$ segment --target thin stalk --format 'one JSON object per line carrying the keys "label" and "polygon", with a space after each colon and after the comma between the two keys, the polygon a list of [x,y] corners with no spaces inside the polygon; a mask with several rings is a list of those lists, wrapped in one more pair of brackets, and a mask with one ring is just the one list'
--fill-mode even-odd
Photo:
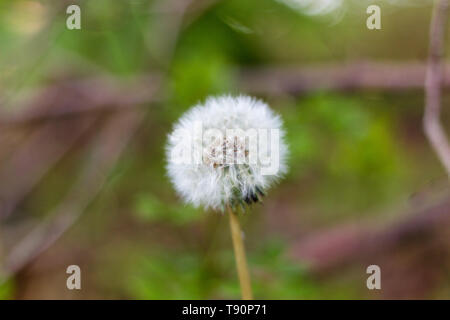
{"label": "thin stalk", "polygon": [[232,210],[230,206],[227,206],[227,209],[229,218],[231,235],[233,243],[236,265],[240,284],[242,297],[243,300],[252,300],[253,298],[251,286],[250,276],[247,264],[245,250],[242,237],[242,233],[240,225],[239,220],[236,213]]}

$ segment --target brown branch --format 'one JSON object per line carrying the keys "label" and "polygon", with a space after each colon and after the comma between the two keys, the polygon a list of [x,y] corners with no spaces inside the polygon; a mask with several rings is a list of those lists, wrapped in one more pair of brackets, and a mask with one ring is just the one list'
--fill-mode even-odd
{"label": "brown branch", "polygon": [[58,83],[37,91],[25,104],[15,108],[24,111],[14,114],[0,116],[0,128],[14,127],[75,116],[82,116],[87,114],[94,115],[99,113],[112,112],[134,108],[143,104],[157,101],[160,97],[159,93],[161,84],[160,75],[156,74],[132,78],[127,81],[114,81],[109,78],[102,77],[73,80],[63,80]]}
{"label": "brown branch", "polygon": [[[398,91],[416,89],[422,89],[426,72],[426,65],[418,63],[407,63],[385,62],[381,63],[367,62],[355,62],[350,64],[336,65],[296,66],[274,67],[251,69],[245,69],[241,71],[239,85],[244,91],[256,94],[269,95],[275,96],[289,94],[297,95],[317,90],[324,90],[345,91],[373,89],[387,91]],[[450,89],[450,63],[445,68],[442,85]]]}
{"label": "brown branch", "polygon": [[43,252],[62,236],[65,232],[80,216],[101,190],[106,181],[108,174],[123,151],[142,118],[141,112],[133,112],[122,113],[114,116],[105,129],[103,129],[92,148],[92,153],[81,174],[81,176],[69,192],[65,199],[49,216],[49,218],[31,232],[10,251],[5,260],[3,269],[7,277],[19,271]]}
{"label": "brown branch", "polygon": [[11,155],[0,167],[0,220],[5,219],[23,199],[39,182],[50,170],[79,140],[84,135],[92,128],[95,122],[96,118],[83,119],[77,118],[66,121],[48,123],[36,129],[25,142],[14,150]]}
{"label": "brown branch", "polygon": [[443,71],[442,58],[444,54],[444,50],[445,28],[448,17],[448,9],[449,5],[448,0],[438,0],[434,8],[430,31],[430,43],[428,63],[425,85],[425,109],[423,122],[426,135],[438,157],[450,178],[450,146],[440,120],[441,98],[441,88],[443,80]]}
{"label": "brown branch", "polygon": [[374,226],[374,223],[368,223],[344,225],[338,226],[329,230],[321,231],[298,240],[293,246],[291,253],[293,257],[298,258],[304,261],[308,261],[313,271],[322,272],[329,270],[334,270],[355,261],[374,256],[376,254],[382,252],[386,252],[414,238],[423,240],[424,235],[431,234],[440,226],[446,226],[450,224],[450,197],[446,197],[437,203],[421,209],[414,213],[404,214],[405,218],[386,226]]}

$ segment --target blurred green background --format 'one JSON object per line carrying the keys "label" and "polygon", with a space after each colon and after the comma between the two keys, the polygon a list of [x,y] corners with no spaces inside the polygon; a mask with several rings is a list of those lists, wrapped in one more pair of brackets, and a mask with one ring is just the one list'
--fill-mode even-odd
{"label": "blurred green background", "polygon": [[[165,173],[164,144],[173,122],[192,105],[213,94],[249,92],[268,102],[284,119],[290,151],[288,176],[269,192],[263,205],[257,205],[242,218],[255,297],[262,299],[317,299],[450,298],[450,245],[447,218],[422,231],[392,236],[398,226],[415,218],[414,210],[434,204],[447,194],[447,177],[422,132],[423,88],[335,90],[319,87],[301,92],[256,90],[248,92],[244,79],[247,71],[324,66],[344,66],[354,63],[420,64],[426,62],[432,1],[361,1],[229,0],[222,1],[76,0],[81,9],[81,30],[66,29],[66,7],[75,1],[0,1],[0,115],[27,117],[63,110],[68,106],[90,108],[88,102],[106,99],[105,112],[88,112],[27,123],[0,125],[0,173],[4,204],[10,201],[8,187],[16,177],[28,176],[28,171],[13,172],[8,166],[30,141],[36,142],[27,157],[32,167],[34,157],[46,153],[46,145],[64,145],[68,135],[87,122],[88,127],[14,204],[14,210],[1,219],[3,269],[8,271],[8,255],[33,228],[52,216],[51,211],[59,205],[83,171],[83,166],[105,142],[94,140],[113,119],[122,119],[138,109],[140,122],[99,192],[86,188],[93,195],[77,220],[47,249],[5,279],[0,287],[0,298],[7,299],[93,299],[237,299],[240,295],[226,216],[185,206],[176,195]],[[82,271],[82,291],[66,289],[66,266],[78,264]],[[366,8],[370,3],[381,6],[382,30],[366,29]],[[368,290],[366,268],[373,263],[382,269],[382,290]],[[97,82],[71,91],[71,83],[92,78],[114,82],[113,90],[105,92]],[[105,98],[109,94],[131,100],[124,108],[108,108],[115,103]],[[443,124],[448,124],[448,93],[444,94]],[[42,130],[53,132],[47,140],[32,140]],[[93,176],[104,167],[100,161],[88,175]],[[86,195],[81,191],[72,201],[81,203]],[[45,96],[45,87],[56,87],[56,93]],[[152,87],[147,77],[155,77],[157,84]],[[119,127],[108,139],[126,129]],[[138,99],[144,92],[149,99]]]}

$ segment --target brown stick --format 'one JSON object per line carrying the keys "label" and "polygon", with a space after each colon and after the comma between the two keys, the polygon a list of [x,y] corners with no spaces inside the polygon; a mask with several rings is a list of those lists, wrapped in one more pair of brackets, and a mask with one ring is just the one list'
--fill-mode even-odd
{"label": "brown stick", "polygon": [[438,157],[450,178],[450,146],[446,136],[445,132],[439,119],[441,106],[441,88],[443,80],[443,66],[441,61],[444,51],[444,47],[445,29],[449,4],[447,0],[438,0],[434,8],[430,31],[430,43],[428,63],[425,85],[425,109],[423,122],[425,133]]}
{"label": "brown stick", "polygon": [[[27,140],[13,151],[9,159],[0,165],[0,221],[6,218],[14,211],[16,207],[33,189],[45,176],[74,146],[83,135],[87,134],[96,122],[96,118],[91,117],[87,119],[76,118],[65,121],[47,123],[33,132]],[[22,172],[26,172],[26,174],[17,174]]]}
{"label": "brown stick", "polygon": [[142,119],[141,112],[129,112],[126,114],[119,114],[113,117],[108,124],[100,133],[92,148],[92,154],[90,158],[87,162],[78,180],[58,207],[53,212],[49,214],[49,218],[38,226],[23,239],[16,244],[10,251],[3,266],[4,270],[4,279],[18,272],[51,246],[74,224],[94,198],[99,194],[107,180],[108,174],[122,153]]}
{"label": "brown stick", "polygon": [[[297,95],[312,92],[316,90],[350,91],[363,90],[378,90],[400,92],[404,90],[423,89],[426,71],[426,65],[422,63],[410,63],[361,61],[336,65],[334,64],[299,66],[273,66],[262,68],[246,69],[242,70],[239,82],[239,87],[246,91],[251,93],[275,96],[289,94]],[[441,66],[444,73],[442,86],[450,87],[450,64]]]}
{"label": "brown stick", "polygon": [[243,244],[242,237],[242,233],[240,225],[239,220],[236,213],[228,206],[227,207],[230,225],[231,235],[233,243],[237,270],[240,283],[241,291],[243,300],[252,300],[253,298],[251,286],[250,276],[246,259],[245,248]]}
{"label": "brown stick", "polygon": [[395,222],[380,226],[376,221],[369,221],[357,223],[339,225],[330,229],[315,232],[308,236],[302,237],[295,241],[291,250],[292,256],[302,261],[308,261],[309,268],[315,272],[327,272],[368,257],[372,257],[379,253],[393,250],[413,239],[423,240],[436,232],[439,227],[444,229],[450,224],[450,197],[446,196],[442,199],[432,199],[433,203],[411,212],[405,212],[399,215],[404,217]]}
{"label": "brown stick", "polygon": [[[15,105],[15,109],[26,110],[23,112],[8,114],[2,114],[0,111],[0,129],[43,122],[51,120],[57,121],[63,118],[68,118],[90,114],[95,116],[98,113],[113,112],[122,110],[127,112],[131,109],[135,109],[143,104],[156,101],[161,98],[157,94],[161,84],[160,74],[151,74],[147,76],[137,77],[126,82],[119,82],[109,78],[103,77],[96,77],[84,79],[72,80],[61,80],[56,83],[45,88],[37,89],[30,100],[18,105]],[[6,108],[4,104],[0,104],[0,109]]]}

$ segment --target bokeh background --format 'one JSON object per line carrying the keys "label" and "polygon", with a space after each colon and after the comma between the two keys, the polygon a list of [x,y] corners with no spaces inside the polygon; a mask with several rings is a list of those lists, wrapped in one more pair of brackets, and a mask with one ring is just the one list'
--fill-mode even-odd
{"label": "bokeh background", "polygon": [[[176,119],[192,105],[213,94],[248,93],[265,100],[283,117],[291,151],[288,176],[268,193],[263,205],[256,205],[242,220],[255,297],[262,299],[450,299],[450,202],[447,175],[423,133],[424,79],[433,1],[267,0],[84,0],[68,1],[6,0],[0,2],[0,299],[235,299],[240,297],[227,218],[218,213],[203,211],[181,203],[166,176],[164,154],[165,139]],[[381,7],[382,30],[366,29],[366,7],[373,3]],[[66,289],[66,266],[79,265],[82,272],[82,290]],[[71,4],[80,5],[82,30],[66,29],[66,8]],[[366,268],[373,263],[381,267],[382,290],[368,290]],[[448,125],[450,96],[446,87],[443,93],[443,125]]]}

